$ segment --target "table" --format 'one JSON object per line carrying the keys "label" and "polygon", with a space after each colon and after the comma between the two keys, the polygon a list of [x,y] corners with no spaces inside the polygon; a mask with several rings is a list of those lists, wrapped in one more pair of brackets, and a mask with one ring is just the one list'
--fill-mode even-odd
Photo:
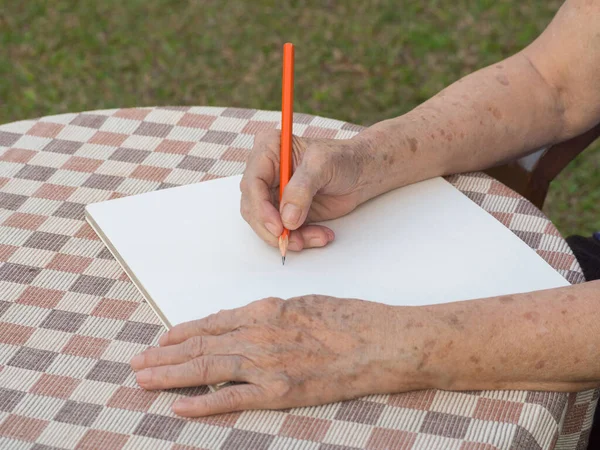
{"label": "table", "polygon": [[[106,110],[46,117],[0,126],[0,448],[163,449],[374,449],[584,449],[599,391],[592,390],[574,394],[506,391],[464,392],[423,391],[393,395],[379,395],[337,404],[280,411],[253,411],[192,420],[177,418],[169,407],[178,396],[203,394],[205,387],[164,392],[140,391],[127,361],[157,341],[164,328],[116,262],[84,220],[84,206],[89,203],[241,173],[256,132],[278,126],[280,112],[214,107],[162,107]],[[527,200],[482,173],[448,177],[450,182],[519,236],[572,283],[583,282],[582,272],[569,248],[550,221]],[[339,121],[302,114],[294,114],[294,131],[297,135],[328,138],[350,138],[362,128]]]}

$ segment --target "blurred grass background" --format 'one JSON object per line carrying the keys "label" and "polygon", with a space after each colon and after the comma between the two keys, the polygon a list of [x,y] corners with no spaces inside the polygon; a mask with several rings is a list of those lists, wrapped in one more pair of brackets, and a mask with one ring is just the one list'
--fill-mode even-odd
{"label": "blurred grass background", "polygon": [[[327,0],[274,2],[263,0],[104,0],[100,2],[85,0],[0,0],[0,123],[52,114],[105,108],[162,105],[206,105],[246,107],[277,110],[280,106],[280,62],[282,42],[292,41],[297,45],[295,110],[366,125],[404,113],[460,77],[518,51],[541,32],[559,8],[560,0],[477,0],[434,0],[423,2],[388,0]],[[577,158],[553,184],[545,210],[563,233],[587,233],[600,228],[600,146],[596,145]]]}

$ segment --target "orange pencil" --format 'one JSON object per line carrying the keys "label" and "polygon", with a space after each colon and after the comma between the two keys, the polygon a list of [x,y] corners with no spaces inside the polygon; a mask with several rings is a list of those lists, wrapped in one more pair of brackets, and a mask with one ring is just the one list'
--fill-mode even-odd
{"label": "orange pencil", "polygon": [[[280,206],[283,196],[284,190],[292,175],[292,149],[293,105],[294,65],[294,46],[290,43],[285,43],[283,50],[283,65],[282,88],[282,119],[280,149],[280,187],[279,192]],[[282,258],[282,264],[285,264],[285,259],[289,241],[289,230],[284,228],[283,232],[279,239],[279,246]]]}

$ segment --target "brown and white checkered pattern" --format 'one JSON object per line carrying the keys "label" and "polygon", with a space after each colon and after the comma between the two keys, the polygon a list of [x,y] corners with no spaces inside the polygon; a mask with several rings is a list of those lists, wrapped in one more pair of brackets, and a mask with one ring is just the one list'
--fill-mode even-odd
{"label": "brown and white checkered pattern", "polygon": [[[279,112],[203,107],[164,107],[111,110],[53,116],[0,126],[0,448],[31,449],[65,448],[70,449],[300,449],[305,450],[364,449],[453,449],[460,450],[584,448],[598,396],[598,390],[574,394],[522,392],[454,392],[430,391],[374,396],[343,403],[284,411],[255,411],[194,420],[179,419],[169,411],[177,396],[205,394],[206,388],[184,389],[166,392],[148,392],[138,389],[128,359],[156,342],[163,330],[159,321],[83,218],[85,204],[241,173],[256,131],[279,127]],[[583,282],[582,272],[569,248],[549,220],[526,200],[485,175],[473,174],[450,177],[449,181],[514,232],[573,283]],[[297,135],[347,139],[362,129],[343,122],[296,113],[294,130]]]}

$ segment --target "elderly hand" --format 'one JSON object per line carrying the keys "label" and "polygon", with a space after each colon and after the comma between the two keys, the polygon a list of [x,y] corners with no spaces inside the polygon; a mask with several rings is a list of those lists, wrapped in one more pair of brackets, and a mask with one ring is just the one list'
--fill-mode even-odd
{"label": "elderly hand", "polygon": [[365,301],[318,296],[308,296],[284,300],[273,298],[258,301],[238,309],[222,311],[207,318],[177,325],[160,338],[160,348],[151,348],[131,360],[132,368],[137,371],[137,382],[142,388],[153,390],[221,383],[227,381],[244,382],[202,396],[179,399],[173,406],[174,413],[184,416],[202,416],[248,409],[277,409],[322,404],[377,393],[394,392],[431,387],[430,376],[420,372],[423,367],[422,346],[414,333],[418,320],[415,308],[399,308]]}
{"label": "elderly hand", "polygon": [[312,222],[333,219],[345,215],[369,198],[368,186],[377,182],[384,169],[381,164],[373,164],[376,159],[366,143],[358,139],[348,140],[301,138],[293,136],[293,175],[285,190],[281,205],[279,205],[279,175],[280,131],[274,130],[257,135],[240,187],[242,193],[241,206],[242,216],[265,242],[276,247],[284,225],[291,231],[289,249],[297,251],[312,247],[322,247],[334,239],[334,233],[325,226],[307,225]]}

